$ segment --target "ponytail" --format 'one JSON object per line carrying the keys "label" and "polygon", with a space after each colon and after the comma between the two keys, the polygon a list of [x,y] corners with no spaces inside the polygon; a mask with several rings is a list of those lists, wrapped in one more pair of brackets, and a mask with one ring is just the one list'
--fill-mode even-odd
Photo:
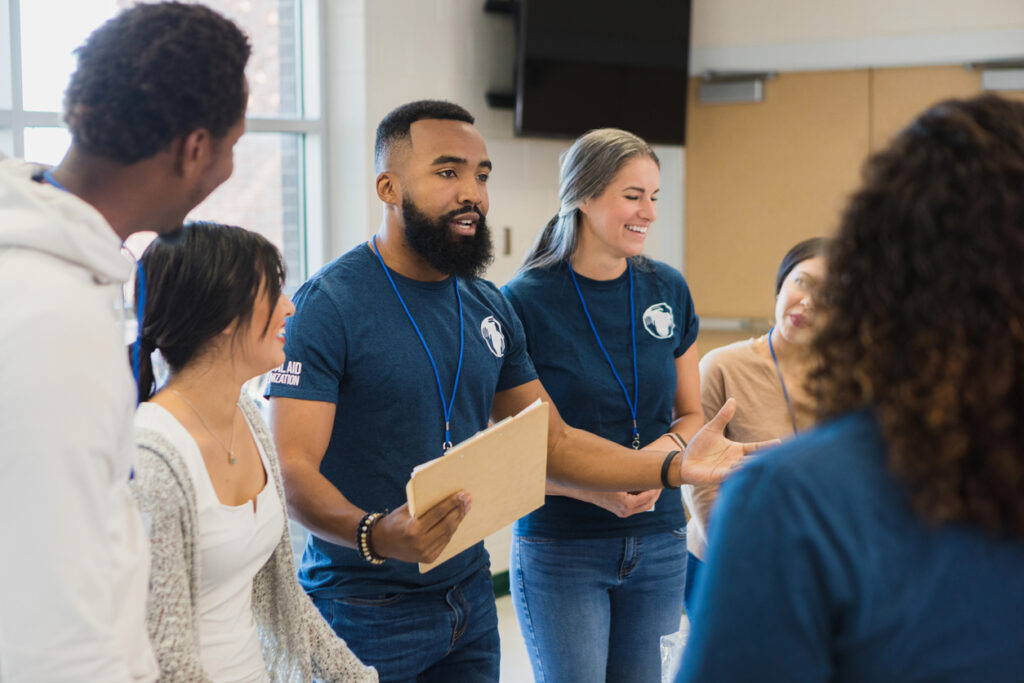
{"label": "ponytail", "polygon": [[[562,218],[561,214],[556,214],[545,226],[538,235],[526,256],[523,263],[514,274],[516,276],[534,268],[540,268],[549,267],[562,260],[572,253],[572,249],[563,256],[560,242],[557,238],[559,231],[559,223]],[[573,250],[575,247],[575,240],[573,240]]]}
{"label": "ponytail", "polygon": [[[139,375],[137,379],[138,401],[140,404],[148,400],[155,394],[156,384],[155,374],[152,361],[152,354],[156,349],[156,344],[151,338],[144,336],[140,339],[139,354]],[[132,349],[132,345],[129,345],[129,356],[131,356]]]}

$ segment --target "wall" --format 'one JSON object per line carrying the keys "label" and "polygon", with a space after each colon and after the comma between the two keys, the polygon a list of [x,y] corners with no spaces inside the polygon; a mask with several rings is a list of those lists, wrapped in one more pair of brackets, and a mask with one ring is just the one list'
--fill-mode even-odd
{"label": "wall", "polygon": [[817,0],[694,0],[691,63],[691,72],[697,74],[709,70],[751,70],[814,71],[828,69],[949,64],[1021,56],[1024,43],[1024,4],[1016,0],[977,0],[969,3],[961,0]]}
{"label": "wall", "polygon": [[[899,3],[793,0],[764,3],[747,0],[695,0],[691,66],[694,71],[777,71],[779,76],[766,82],[764,101],[750,104],[706,105],[690,97],[686,225],[688,277],[702,319],[701,352],[750,335],[749,331],[724,332],[733,319],[765,320],[771,309],[770,285],[780,255],[799,239],[833,230],[848,193],[857,186],[860,163],[924,107],[944,97],[968,95],[980,91],[979,70],[964,68],[970,62],[1011,58],[1024,53],[1024,3],[997,0],[964,3],[941,0],[904,0]],[[715,322],[724,323],[721,331],[712,331]]]}

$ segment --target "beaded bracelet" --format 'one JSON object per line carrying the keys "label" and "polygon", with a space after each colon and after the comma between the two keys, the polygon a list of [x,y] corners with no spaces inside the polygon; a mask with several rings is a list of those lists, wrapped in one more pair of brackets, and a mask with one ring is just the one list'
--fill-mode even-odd
{"label": "beaded bracelet", "polygon": [[681,450],[685,450],[687,448],[687,444],[685,440],[679,434],[670,431],[665,434],[675,441],[679,446]]}
{"label": "beaded bracelet", "polygon": [[680,486],[671,486],[669,481],[668,474],[672,460],[681,451],[677,450],[668,452],[663,462],[661,470],[661,482],[664,489],[678,489]]}
{"label": "beaded bracelet", "polygon": [[378,555],[373,549],[370,540],[370,534],[373,528],[378,521],[385,516],[385,513],[379,512],[368,512],[362,517],[357,526],[356,541],[357,549],[361,557],[370,564],[378,566],[385,562],[385,558]]}

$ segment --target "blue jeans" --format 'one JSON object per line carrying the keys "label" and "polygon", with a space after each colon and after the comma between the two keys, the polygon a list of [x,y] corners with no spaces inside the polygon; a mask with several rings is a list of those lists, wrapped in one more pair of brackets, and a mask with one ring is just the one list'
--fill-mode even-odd
{"label": "blue jeans", "polygon": [[313,598],[314,603],[335,631],[364,663],[376,667],[381,683],[445,682],[493,683],[499,680],[500,652],[497,616],[490,572],[484,568],[454,586],[431,591],[353,596],[338,598]]}
{"label": "blue jeans", "polygon": [[660,682],[660,636],[680,630],[686,556],[685,531],[679,530],[646,536],[590,539],[561,539],[514,536],[511,557],[511,586],[515,608],[537,683]]}

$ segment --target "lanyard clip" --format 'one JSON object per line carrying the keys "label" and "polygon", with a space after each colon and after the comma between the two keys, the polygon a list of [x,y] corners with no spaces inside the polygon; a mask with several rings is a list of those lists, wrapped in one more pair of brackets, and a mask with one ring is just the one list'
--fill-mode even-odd
{"label": "lanyard clip", "polygon": [[446,420],[445,425],[445,440],[442,445],[442,453],[444,453],[448,450],[452,448],[453,444],[450,438],[450,422]]}

